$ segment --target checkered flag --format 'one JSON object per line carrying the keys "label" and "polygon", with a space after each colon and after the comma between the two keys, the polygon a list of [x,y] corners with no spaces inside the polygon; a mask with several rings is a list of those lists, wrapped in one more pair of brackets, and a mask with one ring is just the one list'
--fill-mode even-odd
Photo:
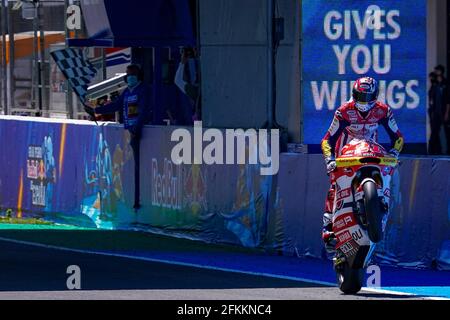
{"label": "checkered flag", "polygon": [[85,58],[81,49],[67,48],[51,52],[51,54],[56,63],[68,81],[70,85],[81,101],[84,104],[88,86],[93,78],[94,78],[97,72],[93,65]]}

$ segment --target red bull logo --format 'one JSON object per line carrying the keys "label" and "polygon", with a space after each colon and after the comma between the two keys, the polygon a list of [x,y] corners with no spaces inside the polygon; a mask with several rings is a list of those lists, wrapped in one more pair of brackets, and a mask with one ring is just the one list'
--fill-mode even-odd
{"label": "red bull logo", "polygon": [[152,205],[173,209],[181,209],[181,190],[182,186],[181,175],[181,166],[174,167],[171,161],[165,158],[162,173],[159,171],[158,160],[154,158],[152,160]]}

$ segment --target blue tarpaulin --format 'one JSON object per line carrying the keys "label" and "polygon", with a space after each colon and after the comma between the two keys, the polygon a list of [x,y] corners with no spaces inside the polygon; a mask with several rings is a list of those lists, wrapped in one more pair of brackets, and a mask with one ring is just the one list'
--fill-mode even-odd
{"label": "blue tarpaulin", "polygon": [[154,0],[150,1],[134,0],[123,1],[119,0],[99,1],[91,1],[81,0],[82,14],[89,38],[85,39],[68,39],[69,46],[98,47],[136,47],[173,46],[187,46],[195,44],[194,29],[188,0]]}

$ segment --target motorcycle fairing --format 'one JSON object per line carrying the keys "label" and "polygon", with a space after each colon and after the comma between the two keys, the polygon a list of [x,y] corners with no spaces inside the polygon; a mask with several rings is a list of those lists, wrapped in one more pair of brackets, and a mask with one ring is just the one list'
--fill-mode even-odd
{"label": "motorcycle fairing", "polygon": [[[373,181],[377,187],[377,192],[383,204],[388,204],[390,195],[390,179],[395,166],[398,164],[398,160],[387,154],[383,147],[374,141],[370,141],[354,139],[342,149],[341,155],[336,159],[337,167],[336,171],[331,174],[331,178],[335,183],[335,193],[333,211],[333,231],[336,236],[337,242],[336,246],[337,256],[345,259],[352,268],[362,268],[368,260],[368,254],[373,252],[374,244],[370,241],[364,221],[364,213],[358,212],[357,201],[363,201],[364,193],[362,187],[366,181]],[[384,229],[385,223],[382,224]]]}

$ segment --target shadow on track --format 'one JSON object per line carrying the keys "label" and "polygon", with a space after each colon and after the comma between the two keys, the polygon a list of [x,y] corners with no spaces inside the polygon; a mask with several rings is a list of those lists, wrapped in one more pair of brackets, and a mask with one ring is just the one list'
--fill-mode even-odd
{"label": "shadow on track", "polygon": [[69,265],[78,265],[81,270],[81,285],[83,290],[155,289],[228,289],[251,288],[284,288],[321,287],[309,283],[236,273],[162,263],[137,260],[118,257],[80,253],[39,247],[5,241],[0,241],[0,291],[42,291],[67,290],[66,281],[69,276],[66,272]]}

